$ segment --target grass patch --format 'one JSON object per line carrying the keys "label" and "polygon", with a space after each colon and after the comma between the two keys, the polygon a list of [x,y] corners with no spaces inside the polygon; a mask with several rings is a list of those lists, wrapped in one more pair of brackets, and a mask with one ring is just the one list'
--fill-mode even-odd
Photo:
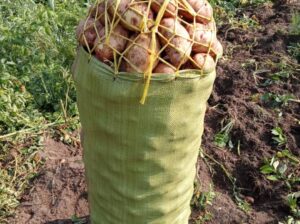
{"label": "grass patch", "polygon": [[210,2],[214,8],[215,14],[214,13],[218,25],[229,24],[234,28],[239,27],[243,28],[244,29],[248,29],[251,27],[258,27],[259,25],[256,20],[248,17],[244,14],[243,15],[243,10],[247,7],[258,6],[262,4],[269,3],[273,2],[272,1],[266,0],[231,0],[227,1],[215,0],[210,1]]}
{"label": "grass patch", "polygon": [[[288,47],[288,51],[291,56],[296,59],[299,64],[300,60],[300,43],[299,39],[300,33],[300,13],[296,11],[292,15],[290,27],[290,35],[295,36],[296,36],[296,41],[291,41],[291,42]],[[299,66],[298,64],[298,68],[299,70]]]}
{"label": "grass patch", "polygon": [[299,12],[295,12],[292,14],[291,25],[291,29],[290,33],[294,35],[300,35],[300,14]]}

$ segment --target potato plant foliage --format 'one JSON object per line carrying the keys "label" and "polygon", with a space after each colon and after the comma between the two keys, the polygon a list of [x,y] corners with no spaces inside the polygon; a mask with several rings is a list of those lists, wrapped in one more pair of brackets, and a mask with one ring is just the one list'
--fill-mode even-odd
{"label": "potato plant foliage", "polygon": [[8,0],[2,0],[0,6],[0,115],[0,223],[4,222],[6,216],[10,214],[17,205],[20,196],[37,170],[39,162],[36,155],[37,150],[41,147],[42,131],[45,127],[64,123],[68,118],[70,122],[68,126],[75,127],[77,122],[77,110],[75,104],[75,93],[71,78],[70,69],[75,53],[76,45],[74,28],[83,15],[89,2],[74,0],[65,0],[55,1],[55,7],[51,6],[48,1],[18,0],[14,1]]}

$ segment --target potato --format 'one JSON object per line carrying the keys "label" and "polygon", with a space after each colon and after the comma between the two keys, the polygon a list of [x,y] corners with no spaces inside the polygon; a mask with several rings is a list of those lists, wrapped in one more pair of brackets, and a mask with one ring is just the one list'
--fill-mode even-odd
{"label": "potato", "polygon": [[[86,19],[88,20],[82,20],[77,27],[76,31],[76,35],[77,39],[80,44],[80,45],[84,46],[91,48],[93,48],[94,42],[97,36],[97,35],[103,27],[99,21],[95,21],[94,19],[90,18]],[[97,28],[97,32],[96,31]],[[86,38],[86,42],[85,40]]]}
{"label": "potato", "polygon": [[116,13],[120,15],[118,16],[122,16],[125,11],[129,8],[129,3],[130,5],[131,0],[120,0],[118,7],[118,9],[116,10],[116,5],[117,1],[115,0],[108,0],[108,10],[112,17],[113,15],[114,17],[115,11],[118,11]]}
{"label": "potato", "polygon": [[176,70],[172,67],[168,65],[163,63],[159,63],[155,68],[153,71],[153,73],[159,73],[170,74],[174,74]]}
{"label": "potato", "polygon": [[[133,31],[139,31],[139,32],[143,29],[148,27],[148,28],[152,26],[154,22],[153,20],[154,16],[152,11],[150,8],[148,13],[148,6],[146,3],[142,2],[132,2],[129,0],[120,0],[120,3],[117,10],[117,15],[120,19],[121,24],[127,29]],[[112,16],[114,15],[116,8],[116,1],[114,0],[110,0],[109,5],[110,3],[109,11]],[[144,20],[144,16],[148,17],[146,18],[148,19]]]}
{"label": "potato", "polygon": [[[126,50],[128,50],[125,54],[125,58],[131,63],[128,63],[124,58],[123,61],[122,66],[121,66],[123,71],[130,72],[134,72],[145,73],[149,67],[150,65],[150,60],[151,38],[151,34],[144,34],[142,33],[137,36],[136,35],[130,38],[133,42],[135,39],[135,43],[132,43],[130,40],[127,44],[127,46]],[[160,45],[156,37],[156,47],[155,51],[156,55],[159,51],[160,47]],[[156,67],[158,60],[156,59],[153,64],[153,67]]]}
{"label": "potato", "polygon": [[[99,3],[90,7],[89,16],[92,18],[96,19],[100,21],[102,25],[105,25],[105,2],[100,2],[102,3]],[[97,19],[96,17],[97,15]]]}
{"label": "potato", "polygon": [[216,64],[213,58],[208,54],[203,53],[200,53],[196,54],[192,57],[194,61],[195,62],[192,62],[197,69],[203,70],[203,73],[208,73],[212,72],[215,68]]}
{"label": "potato", "polygon": [[[222,57],[223,53],[223,48],[221,44],[215,35],[213,39],[211,44],[209,53],[214,59]],[[209,49],[208,45],[206,46],[201,44],[195,43],[194,43],[193,47],[193,51],[197,53],[207,53]]]}
{"label": "potato", "polygon": [[100,30],[99,37],[97,37],[94,44],[95,48],[95,53],[97,58],[102,61],[111,60],[109,61],[113,60],[113,51],[121,52],[123,51],[125,47],[127,42],[126,38],[128,37],[128,31],[124,29],[121,25],[116,25],[110,36],[109,42],[108,46],[105,42],[106,42],[105,27],[104,27]]}
{"label": "potato", "polygon": [[[197,14],[196,19],[197,22],[200,22],[206,24],[210,22],[212,20],[213,16],[213,9],[211,5],[209,4],[207,0],[186,0],[193,9]],[[185,9],[180,9],[179,12],[180,15],[183,16],[184,19],[188,21],[193,21],[193,16]],[[182,6],[182,8],[185,8],[185,6]]]}
{"label": "potato", "polygon": [[210,53],[215,59],[217,58],[221,58],[223,54],[223,49],[222,45],[218,39],[216,37],[213,42],[211,47],[212,49]]}
{"label": "potato", "polygon": [[208,51],[208,48],[210,44],[216,37],[216,33],[215,33],[213,25],[211,23],[206,25],[198,23],[197,23],[187,26],[187,30],[190,36],[190,38],[194,40],[194,45],[193,43],[192,49],[194,52],[199,53],[203,52],[204,53]]}
{"label": "potato", "polygon": [[[223,48],[221,44],[217,38],[218,37],[215,37],[212,42],[210,51],[209,52],[209,53],[214,59],[219,58],[223,55]],[[199,45],[198,47],[199,53],[207,53],[209,49],[206,47]]]}
{"label": "potato", "polygon": [[[164,11],[164,16],[162,17],[175,17],[176,15],[176,6],[174,0],[170,0],[170,1],[167,6],[165,13]],[[160,9],[163,4],[164,0],[153,0],[151,4],[151,6],[154,12],[157,13],[158,13]]]}
{"label": "potato", "polygon": [[[180,65],[185,63],[187,61],[190,54],[191,53],[192,45],[190,38],[190,37],[187,31],[179,22],[172,18],[166,18],[162,20],[159,28],[159,32],[161,33],[160,39],[161,41],[164,45],[168,44],[165,51],[167,55],[170,59],[170,62],[176,67],[180,66]],[[169,43],[173,45],[173,46],[169,45]]]}

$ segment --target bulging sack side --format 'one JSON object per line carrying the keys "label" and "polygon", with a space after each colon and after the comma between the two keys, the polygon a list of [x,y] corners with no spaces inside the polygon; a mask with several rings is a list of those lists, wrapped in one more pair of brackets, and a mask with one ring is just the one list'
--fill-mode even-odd
{"label": "bulging sack side", "polygon": [[170,74],[161,74],[151,77],[151,84],[145,106],[138,103],[143,87],[144,79],[143,74],[130,73],[115,75],[111,68],[92,57],[82,48],[79,49],[74,70],[74,76],[77,92],[78,107],[84,135],[84,159],[92,224],[188,224],[190,212],[190,202],[193,192],[193,184],[196,170],[195,166],[204,126],[204,118],[207,100],[211,93],[216,73],[203,74],[194,70],[181,72],[177,76]]}

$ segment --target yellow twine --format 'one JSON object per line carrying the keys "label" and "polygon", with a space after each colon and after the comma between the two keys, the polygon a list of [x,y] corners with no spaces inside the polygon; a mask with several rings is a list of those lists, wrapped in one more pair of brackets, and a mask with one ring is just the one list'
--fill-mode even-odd
{"label": "yellow twine", "polygon": [[141,104],[144,105],[146,98],[148,94],[152,72],[154,62],[156,59],[156,53],[155,55],[156,49],[156,35],[158,28],[158,27],[165,12],[168,4],[169,4],[170,0],[165,0],[158,13],[157,17],[155,21],[154,26],[151,31],[152,37],[151,42],[151,46],[150,61],[149,66],[145,74],[146,78],[147,78],[143,92],[142,97],[140,101]]}

